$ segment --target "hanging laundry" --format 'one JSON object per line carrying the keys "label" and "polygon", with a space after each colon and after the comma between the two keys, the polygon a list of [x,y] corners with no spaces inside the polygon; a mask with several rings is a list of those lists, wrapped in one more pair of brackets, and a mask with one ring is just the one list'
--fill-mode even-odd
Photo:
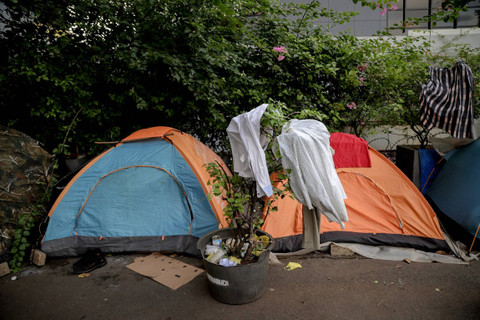
{"label": "hanging laundry", "polygon": [[329,221],[335,221],[344,227],[343,222],[348,221],[348,216],[344,201],[346,197],[343,187],[335,170],[329,139],[330,135],[324,124],[315,120],[297,120],[295,119],[288,122],[282,129],[282,134],[277,137],[278,144],[282,158],[282,165],[285,170],[290,169],[291,171],[289,177],[290,185],[295,195],[299,202],[305,205],[311,210],[315,208],[327,217]]}
{"label": "hanging laundry", "polygon": [[351,134],[335,132],[330,135],[330,145],[335,151],[333,158],[334,164],[336,169],[341,168],[368,167],[372,167],[368,146],[368,142],[363,139]]}
{"label": "hanging laundry", "polygon": [[254,178],[257,183],[257,196],[261,197],[265,195],[269,197],[273,194],[273,191],[267,166],[264,148],[267,142],[266,138],[260,131],[260,120],[268,105],[269,104],[263,104],[258,107],[248,112],[239,115],[233,118],[227,128],[227,133],[231,144],[234,170],[242,177],[247,178]]}
{"label": "hanging laundry", "polygon": [[428,129],[436,127],[444,130],[456,138],[471,138],[472,134],[474,117],[473,100],[474,79],[471,69],[462,61],[458,61],[452,69],[430,67],[429,70],[431,78],[428,83],[422,86],[420,101],[421,123]]}

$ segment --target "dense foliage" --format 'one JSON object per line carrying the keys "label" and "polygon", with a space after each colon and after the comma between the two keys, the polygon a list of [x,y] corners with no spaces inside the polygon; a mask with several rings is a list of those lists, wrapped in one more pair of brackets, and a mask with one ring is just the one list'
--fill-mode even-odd
{"label": "dense foliage", "polygon": [[[325,114],[325,123],[333,130],[348,124],[359,130],[371,117],[378,118],[386,101],[393,102],[395,109],[418,93],[417,83],[425,80],[425,71],[428,61],[411,56],[426,51],[422,46],[393,46],[387,41],[378,40],[363,42],[346,34],[334,37],[311,22],[320,17],[327,17],[336,23],[344,22],[357,13],[339,13],[322,8],[319,2],[281,5],[273,1],[230,0],[226,1],[154,0],[45,1],[25,0],[21,1],[4,1],[6,8],[1,15],[0,44],[5,50],[0,69],[0,106],[3,112],[0,123],[13,127],[34,137],[43,143],[48,151],[58,153],[98,153],[93,142],[119,140],[137,129],[150,126],[167,125],[193,133],[209,145],[222,142],[226,126],[232,117],[271,99],[283,102],[296,109],[313,108]],[[386,8],[396,1],[354,1],[366,6]],[[446,4],[461,8],[465,1],[447,1]],[[403,81],[407,76],[414,80],[408,83]],[[405,86],[408,90],[408,97],[403,97]],[[408,63],[417,64],[413,69]]]}

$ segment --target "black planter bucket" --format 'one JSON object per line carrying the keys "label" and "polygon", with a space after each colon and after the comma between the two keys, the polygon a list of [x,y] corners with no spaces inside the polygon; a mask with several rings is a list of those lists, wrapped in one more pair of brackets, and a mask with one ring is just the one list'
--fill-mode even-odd
{"label": "black planter bucket", "polygon": [[266,235],[270,238],[271,243],[261,255],[256,263],[245,265],[240,265],[233,267],[226,267],[208,262],[204,254],[204,250],[207,244],[211,242],[212,236],[217,235],[224,239],[232,238],[232,231],[228,228],[224,228],[208,233],[198,240],[197,247],[202,252],[203,261],[207,275],[209,288],[211,293],[214,298],[221,302],[229,304],[243,304],[255,301],[264,293],[267,278],[269,269],[269,254],[273,246],[273,238],[269,234],[262,231],[257,232],[257,236]]}

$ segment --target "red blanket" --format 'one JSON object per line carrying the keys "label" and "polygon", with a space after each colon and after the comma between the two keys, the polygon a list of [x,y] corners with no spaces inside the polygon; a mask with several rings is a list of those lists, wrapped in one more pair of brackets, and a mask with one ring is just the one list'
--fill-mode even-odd
{"label": "red blanket", "polygon": [[330,145],[335,151],[333,158],[336,169],[340,168],[355,167],[371,167],[371,162],[368,147],[368,143],[363,139],[351,134],[341,133],[337,132],[330,135]]}

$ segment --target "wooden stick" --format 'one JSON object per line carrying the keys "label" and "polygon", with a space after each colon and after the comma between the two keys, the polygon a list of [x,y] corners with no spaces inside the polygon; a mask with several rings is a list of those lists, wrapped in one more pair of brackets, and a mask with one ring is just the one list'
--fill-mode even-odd
{"label": "wooden stick", "polygon": [[119,141],[97,141],[93,143],[100,145],[109,144],[117,144],[121,142]]}
{"label": "wooden stick", "polygon": [[469,254],[470,253],[472,249],[477,236],[480,228],[480,222],[477,228],[476,232],[471,245],[469,250]]}
{"label": "wooden stick", "polygon": [[[163,139],[167,137],[168,136],[174,135],[174,133],[168,133],[161,136],[157,136],[151,137],[141,138],[129,140],[111,141],[107,141],[103,142],[99,141],[95,142],[95,144],[111,144],[126,143],[143,141],[157,139]],[[170,142],[171,140],[167,138]]]}

